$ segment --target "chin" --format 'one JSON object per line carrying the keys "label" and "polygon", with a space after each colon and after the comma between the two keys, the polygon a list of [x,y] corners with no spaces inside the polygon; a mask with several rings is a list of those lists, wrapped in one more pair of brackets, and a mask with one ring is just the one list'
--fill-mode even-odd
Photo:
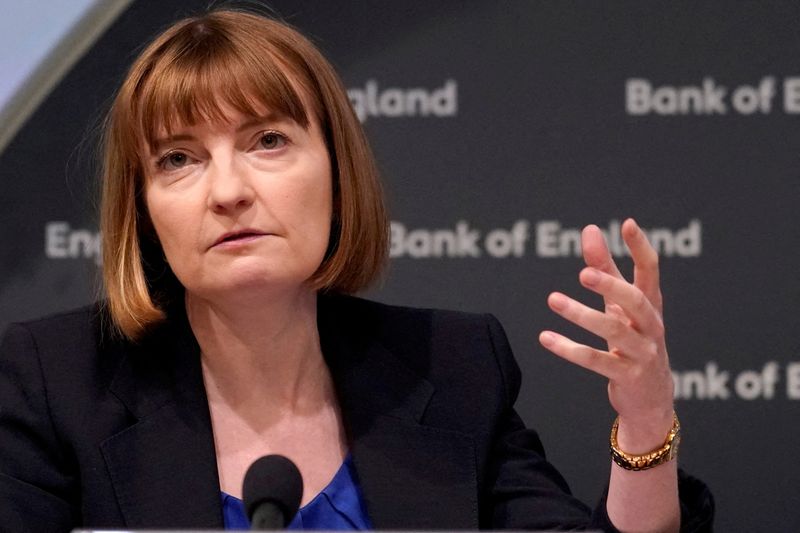
{"label": "chin", "polygon": [[284,293],[288,291],[309,290],[307,281],[318,269],[319,263],[312,261],[270,261],[252,256],[240,258],[236,261],[213,265],[193,272],[186,276],[178,276],[180,280],[188,292],[209,300],[239,297],[245,300],[259,294],[267,297],[271,294]]}
{"label": "chin", "polygon": [[206,292],[217,295],[229,296],[240,292],[242,297],[246,298],[259,293],[266,295],[270,293],[299,290],[307,287],[306,281],[312,276],[315,271],[303,272],[278,272],[267,270],[251,272],[232,272],[219,282],[208,288]]}

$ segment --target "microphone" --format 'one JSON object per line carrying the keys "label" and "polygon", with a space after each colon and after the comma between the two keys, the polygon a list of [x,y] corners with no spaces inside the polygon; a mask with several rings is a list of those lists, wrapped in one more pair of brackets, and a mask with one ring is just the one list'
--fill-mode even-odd
{"label": "microphone", "polygon": [[252,530],[275,530],[284,529],[297,513],[303,492],[303,482],[300,472],[292,461],[282,455],[268,455],[257,459],[248,469],[243,480],[243,499]]}

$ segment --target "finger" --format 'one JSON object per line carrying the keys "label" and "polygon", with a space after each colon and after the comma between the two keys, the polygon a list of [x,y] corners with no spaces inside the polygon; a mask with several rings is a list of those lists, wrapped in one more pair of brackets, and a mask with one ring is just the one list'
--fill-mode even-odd
{"label": "finger", "polygon": [[662,297],[660,289],[659,272],[659,261],[658,254],[649,242],[646,236],[634,219],[629,218],[622,225],[621,233],[634,261],[634,285],[642,291],[661,314],[662,307]]}
{"label": "finger", "polygon": [[583,230],[581,236],[581,244],[584,260],[587,265],[608,274],[622,279],[622,275],[614,262],[601,231],[596,225],[588,225]]}
{"label": "finger", "polygon": [[615,316],[596,310],[560,293],[554,292],[548,298],[548,304],[552,310],[564,318],[586,330],[606,340],[611,347],[625,355],[633,355],[645,353],[651,349],[652,341],[649,341],[627,323]]}
{"label": "finger", "polygon": [[631,321],[634,328],[643,334],[658,338],[664,335],[661,315],[644,293],[633,285],[592,268],[587,267],[581,271],[579,278],[583,286],[603,296],[606,301],[617,304]]}
{"label": "finger", "polygon": [[623,359],[608,352],[602,351],[573,341],[564,336],[551,331],[541,331],[539,340],[543,347],[562,358],[572,363],[592,371],[613,380],[622,370],[624,363]]}

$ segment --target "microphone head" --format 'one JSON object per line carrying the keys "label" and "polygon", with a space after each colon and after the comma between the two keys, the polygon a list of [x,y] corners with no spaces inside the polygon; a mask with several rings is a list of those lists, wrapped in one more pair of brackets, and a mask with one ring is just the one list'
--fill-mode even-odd
{"label": "microphone head", "polygon": [[279,455],[268,455],[257,459],[248,469],[243,480],[243,499],[248,518],[252,522],[255,511],[263,502],[269,502],[279,507],[284,517],[284,526],[290,522],[298,511],[303,491],[303,483],[301,475],[295,464],[286,457]]}

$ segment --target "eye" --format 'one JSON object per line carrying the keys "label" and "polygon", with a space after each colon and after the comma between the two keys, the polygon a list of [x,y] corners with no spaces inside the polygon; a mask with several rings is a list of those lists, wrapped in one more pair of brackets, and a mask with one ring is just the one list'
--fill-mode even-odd
{"label": "eye", "polygon": [[268,131],[261,134],[258,144],[258,148],[269,150],[275,150],[281,148],[286,145],[287,141],[286,136],[278,132],[272,131]]}
{"label": "eye", "polygon": [[176,170],[182,168],[191,162],[191,158],[186,153],[178,151],[170,151],[158,160],[157,165],[160,169],[167,171]]}

